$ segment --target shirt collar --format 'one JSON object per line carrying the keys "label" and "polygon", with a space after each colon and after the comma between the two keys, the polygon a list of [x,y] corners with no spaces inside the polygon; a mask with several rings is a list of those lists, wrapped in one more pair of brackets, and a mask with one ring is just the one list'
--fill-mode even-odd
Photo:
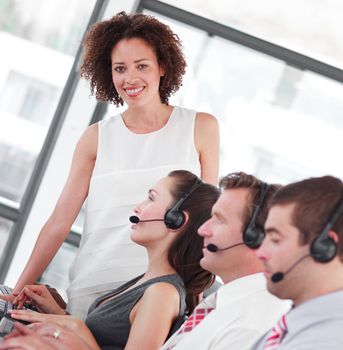
{"label": "shirt collar", "polygon": [[289,312],[286,318],[289,332],[297,328],[303,325],[313,322],[314,319],[320,320],[327,319],[331,319],[336,316],[342,317],[343,311],[343,290],[333,292],[320,296],[316,297],[304,302],[297,306],[292,308]]}
{"label": "shirt collar", "polygon": [[225,306],[227,304],[232,303],[240,299],[248,297],[250,295],[260,291],[267,291],[266,286],[266,280],[262,272],[246,276],[234,280],[222,286],[218,289],[217,294],[216,308],[220,308]]}

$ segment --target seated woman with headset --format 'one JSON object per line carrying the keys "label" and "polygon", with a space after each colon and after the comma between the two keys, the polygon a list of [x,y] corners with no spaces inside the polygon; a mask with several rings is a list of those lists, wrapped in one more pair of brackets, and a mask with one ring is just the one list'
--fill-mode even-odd
{"label": "seated woman with headset", "polygon": [[[62,340],[72,331],[79,336],[93,349],[105,348],[126,349],[158,349],[165,341],[180,325],[177,321],[186,313],[191,313],[198,302],[198,295],[213,283],[213,275],[201,268],[199,262],[202,256],[203,240],[197,233],[198,228],[211,216],[211,209],[219,195],[219,190],[214,186],[204,183],[192,173],[182,170],[172,172],[149,190],[147,199],[135,208],[135,216],[129,217],[132,224],[131,239],[146,248],[148,253],[148,267],[146,272],[109,293],[95,300],[89,310],[85,323],[77,318],[65,315],[65,311],[61,309],[51,296],[44,285],[28,285],[21,292],[35,303],[40,313],[15,309],[10,315],[14,318],[31,322],[55,322],[56,328],[49,335]],[[37,328],[40,334],[44,334],[44,324],[32,324],[31,329]]]}

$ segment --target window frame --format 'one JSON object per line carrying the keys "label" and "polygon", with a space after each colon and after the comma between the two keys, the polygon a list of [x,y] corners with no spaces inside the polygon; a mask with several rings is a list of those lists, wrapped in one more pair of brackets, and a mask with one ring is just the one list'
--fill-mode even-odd
{"label": "window frame", "polygon": [[[76,54],[74,62],[54,115],[46,137],[20,205],[0,197],[0,217],[13,221],[13,225],[3,255],[0,259],[0,282],[4,281],[16,250],[46,170],[49,161],[69,108],[79,80],[79,71],[82,52],[81,43]],[[136,0],[132,12],[150,11],[203,31],[210,36],[216,36],[254,50],[258,52],[282,61],[287,65],[305,71],[309,71],[339,82],[343,83],[343,70],[339,68],[262,39],[233,28],[159,1],[155,0]],[[85,31],[93,24],[102,19],[107,8],[111,4],[111,0],[97,0],[94,7]],[[102,102],[97,102],[89,124],[92,124],[102,119],[106,113],[108,105]],[[77,247],[80,242],[80,235],[79,228],[73,227],[65,242]]]}

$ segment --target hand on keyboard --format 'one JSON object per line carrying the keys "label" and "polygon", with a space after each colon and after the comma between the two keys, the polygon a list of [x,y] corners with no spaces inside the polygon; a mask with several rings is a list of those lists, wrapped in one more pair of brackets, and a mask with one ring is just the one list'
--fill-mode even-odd
{"label": "hand on keyboard", "polygon": [[[7,334],[11,332],[13,328],[13,325],[16,320],[11,317],[11,311],[16,309],[16,305],[15,305],[8,301],[0,300],[0,334],[2,335]],[[26,324],[28,323],[25,321],[20,321],[22,322]]]}
{"label": "hand on keyboard", "polygon": [[[12,293],[12,289],[4,285],[0,285],[0,336],[5,335],[11,332],[13,329],[14,322],[17,321],[11,317],[11,311],[17,309],[18,307],[14,302],[15,297]],[[32,309],[36,310],[35,307],[28,305],[23,305],[23,310]],[[22,323],[26,324],[29,322],[22,320]]]}
{"label": "hand on keyboard", "polygon": [[[29,285],[25,286],[18,296],[18,300],[20,301],[25,299],[31,301],[36,307],[39,312],[44,313],[54,314],[65,315],[65,312],[63,308],[61,308],[52,295],[49,290],[45,285],[38,285]],[[19,302],[18,307],[22,304]]]}

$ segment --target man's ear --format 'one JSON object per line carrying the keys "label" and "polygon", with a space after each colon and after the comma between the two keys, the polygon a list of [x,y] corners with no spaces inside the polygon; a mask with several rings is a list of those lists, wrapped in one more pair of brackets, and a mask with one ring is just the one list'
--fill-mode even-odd
{"label": "man's ear", "polygon": [[160,77],[163,77],[165,74],[165,70],[163,66],[158,67],[160,68]]}
{"label": "man's ear", "polygon": [[330,230],[328,233],[328,237],[329,237],[336,243],[340,242],[339,241],[339,237],[338,234],[334,231]]}

